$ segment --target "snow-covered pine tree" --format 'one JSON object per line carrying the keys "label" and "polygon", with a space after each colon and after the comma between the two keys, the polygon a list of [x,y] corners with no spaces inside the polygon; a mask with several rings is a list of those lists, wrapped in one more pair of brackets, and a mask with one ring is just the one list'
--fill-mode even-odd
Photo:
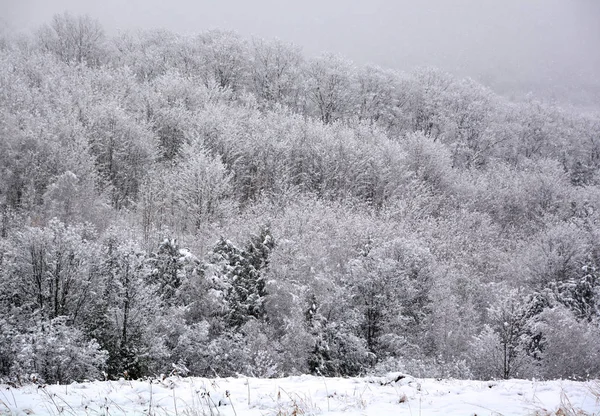
{"label": "snow-covered pine tree", "polygon": [[149,264],[151,269],[148,279],[149,283],[156,285],[156,293],[166,305],[172,304],[177,293],[184,280],[183,262],[180,261],[182,256],[176,240],[174,239],[166,239],[161,242],[157,251],[153,253],[149,260]]}
{"label": "snow-covered pine tree", "polygon": [[304,315],[305,319],[305,324],[309,333],[311,334],[314,340],[314,346],[308,357],[308,368],[312,374],[323,375],[335,375],[335,370],[331,364],[331,358],[330,349],[325,336],[325,329],[326,319],[319,312],[319,303],[314,293],[308,295],[307,304]]}
{"label": "snow-covered pine tree", "polygon": [[[309,294],[308,303],[305,313],[306,324],[308,332],[313,336],[314,345],[308,357],[308,368],[312,374],[331,377],[340,376],[355,376],[374,363],[375,355],[369,351],[365,340],[355,334],[356,328],[344,321],[338,322],[327,318],[321,311],[321,305],[314,294]],[[325,315],[331,316],[331,312]]]}
{"label": "snow-covered pine tree", "polygon": [[271,233],[268,227],[263,226],[257,235],[252,236],[246,247],[246,251],[248,254],[248,258],[252,266],[258,271],[268,268],[269,256],[275,246],[275,242]]}
{"label": "snow-covered pine tree", "polygon": [[557,300],[572,311],[577,319],[590,321],[600,316],[600,280],[597,269],[591,264],[587,264],[582,267],[580,275],[557,284],[556,291]]}
{"label": "snow-covered pine tree", "polygon": [[270,253],[274,246],[274,240],[268,228],[262,227],[258,235],[251,238],[245,250],[239,248],[229,241],[221,238],[213,249],[214,257],[213,261],[218,265],[218,274],[225,287],[225,298],[227,305],[226,319],[230,327],[239,327],[251,319],[262,320],[266,318],[265,301],[267,294],[264,273],[267,266]]}

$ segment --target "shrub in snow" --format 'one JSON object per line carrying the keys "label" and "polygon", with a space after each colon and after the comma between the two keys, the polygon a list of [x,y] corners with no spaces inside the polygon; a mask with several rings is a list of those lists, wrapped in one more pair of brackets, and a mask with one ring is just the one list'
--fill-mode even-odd
{"label": "shrub in snow", "polygon": [[431,358],[420,358],[407,356],[407,357],[394,358],[390,357],[376,364],[373,369],[373,373],[377,375],[393,372],[400,372],[404,374],[409,374],[415,377],[422,378],[432,378],[445,379],[449,378],[464,379],[468,379],[473,376],[465,360],[459,360],[448,362]]}
{"label": "shrub in snow", "polygon": [[210,357],[206,356],[206,346],[209,340],[209,322],[203,321],[186,325],[179,316],[171,316],[161,320],[161,326],[157,328],[159,333],[164,331],[167,335],[165,343],[170,353],[163,364],[165,368],[162,370],[167,371],[174,363],[183,364],[192,375],[211,375],[205,373]]}
{"label": "shrub in snow", "polygon": [[207,358],[205,362],[206,368],[203,369],[200,374],[222,377],[226,377],[235,376],[245,370],[245,365],[248,361],[249,354],[243,334],[229,330],[212,340],[206,347],[205,354]]}
{"label": "shrub in snow", "polygon": [[369,352],[365,340],[353,334],[341,325],[332,323],[325,326],[315,337],[315,344],[312,353],[309,357],[308,363],[311,373],[324,376],[354,376],[363,373],[373,362],[375,358],[373,354]]}
{"label": "shrub in snow", "polygon": [[289,320],[287,331],[279,341],[281,346],[281,361],[278,366],[284,374],[289,375],[304,374],[309,372],[308,367],[308,358],[312,350],[314,343],[313,338],[302,323],[293,320]]}
{"label": "shrub in snow", "polygon": [[589,322],[585,320],[577,320],[574,314],[566,308],[558,306],[544,311],[541,315],[540,327],[544,336],[542,358],[546,364],[543,368],[543,376],[549,379],[559,378],[582,379],[600,378],[600,334],[598,328],[598,322]]}
{"label": "shrub in snow", "polygon": [[102,350],[96,341],[87,339],[81,331],[66,324],[64,318],[60,317],[48,322],[39,322],[27,333],[17,336],[15,343],[19,349],[17,356],[15,370],[20,376],[35,373],[44,381],[48,383],[64,383],[86,379],[101,378],[108,356],[106,352]]}
{"label": "shrub in snow", "polygon": [[280,353],[281,347],[277,341],[273,341],[274,337],[267,324],[259,322],[255,320],[251,320],[244,325],[241,329],[245,335],[247,342],[248,360],[244,374],[250,375],[254,377],[268,378],[280,375],[279,364],[283,361]]}

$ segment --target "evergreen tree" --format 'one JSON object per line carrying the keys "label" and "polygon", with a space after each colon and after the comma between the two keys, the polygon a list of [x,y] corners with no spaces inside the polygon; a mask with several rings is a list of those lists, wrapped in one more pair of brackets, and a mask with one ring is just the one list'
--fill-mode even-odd
{"label": "evergreen tree", "polygon": [[556,285],[557,295],[557,300],[572,311],[577,319],[590,321],[600,316],[600,280],[596,269],[592,264],[587,264],[581,268],[581,276],[568,279],[566,281],[560,282]]}
{"label": "evergreen tree", "polygon": [[313,293],[309,297],[308,306],[305,313],[305,324],[314,341],[314,345],[308,357],[308,367],[310,372],[317,375],[330,377],[343,376],[356,376],[373,364],[375,356],[369,351],[365,340],[355,335],[352,326],[345,322],[337,322],[328,319],[320,311],[319,303]]}
{"label": "evergreen tree", "polygon": [[183,262],[181,260],[182,255],[175,239],[165,239],[159,246],[157,252],[152,255],[149,260],[149,265],[151,269],[148,279],[150,283],[156,285],[156,294],[168,305],[176,301],[175,298],[184,280]]}
{"label": "evergreen tree", "polygon": [[213,261],[219,265],[218,272],[225,286],[225,297],[228,309],[226,313],[228,324],[233,327],[239,327],[252,318],[262,320],[266,318],[265,305],[265,298],[267,294],[264,273],[268,263],[268,257],[274,245],[273,239],[268,229],[264,228],[257,236],[252,237],[245,251],[239,248],[229,241],[221,238],[213,250]]}

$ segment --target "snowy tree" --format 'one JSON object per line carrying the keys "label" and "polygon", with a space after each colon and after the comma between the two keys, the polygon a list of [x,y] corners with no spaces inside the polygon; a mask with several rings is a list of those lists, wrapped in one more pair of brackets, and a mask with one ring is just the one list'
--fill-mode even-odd
{"label": "snowy tree", "polygon": [[44,319],[52,319],[64,316],[72,323],[80,321],[85,314],[86,306],[91,301],[91,291],[95,284],[95,276],[91,271],[92,261],[95,250],[94,231],[86,226],[66,226],[58,220],[51,220],[47,227],[42,228],[30,227],[18,233],[13,249],[8,258],[5,291],[11,294],[12,304],[24,312],[37,314]]}
{"label": "snowy tree", "polygon": [[217,278],[221,280],[225,288],[225,299],[228,309],[226,313],[226,317],[228,324],[234,327],[238,327],[251,319],[261,320],[266,318],[264,304],[267,293],[263,270],[268,266],[268,257],[274,245],[274,241],[268,229],[263,229],[258,236],[252,238],[245,250],[240,249],[231,242],[221,238],[214,248],[212,261],[216,266]]}
{"label": "snowy tree", "polygon": [[380,354],[380,338],[390,331],[390,323],[394,314],[403,314],[402,307],[398,302],[403,295],[397,292],[403,291],[402,284],[402,276],[392,271],[397,264],[380,259],[375,259],[367,254],[352,265],[354,285],[352,292],[354,304],[364,315],[361,324],[361,333],[370,351],[375,354]]}
{"label": "snowy tree", "polygon": [[15,361],[18,351],[18,346],[15,340],[19,334],[18,330],[12,319],[0,318],[0,377],[5,378],[10,378],[13,374],[13,368],[15,365]]}
{"label": "snowy tree", "polygon": [[167,232],[174,236],[181,237],[187,234],[199,232],[211,225],[218,223],[229,215],[236,205],[230,200],[232,191],[231,176],[219,158],[212,157],[205,149],[189,146],[184,146],[182,157],[175,166],[167,167],[150,172],[141,187],[140,196],[138,207],[145,235],[152,232],[159,231]]}
{"label": "snowy tree", "polygon": [[102,45],[104,38],[104,33],[103,29],[98,21],[86,15],[75,17],[66,12],[63,14],[58,14],[54,16],[50,25],[44,25],[38,32],[38,40],[42,50],[51,52],[57,55],[59,59],[66,63],[84,64],[91,65],[98,65],[102,58]]}
{"label": "snowy tree", "polygon": [[249,50],[246,41],[234,32],[228,31],[211,30],[198,36],[198,40],[201,52],[204,59],[203,63],[205,71],[204,78],[204,82],[208,87],[213,81],[222,88],[229,88],[235,92],[239,91],[246,84],[249,71]]}
{"label": "snowy tree", "polygon": [[600,280],[596,269],[592,264],[587,264],[583,266],[579,275],[571,276],[566,280],[556,283],[555,287],[557,300],[572,311],[576,318],[586,320],[589,322],[600,317]]}
{"label": "snowy tree", "polygon": [[146,256],[135,243],[115,230],[110,230],[102,241],[101,252],[101,263],[98,271],[102,276],[101,289],[103,293],[95,302],[86,323],[86,332],[96,339],[109,354],[107,365],[109,375],[113,377],[121,376],[126,372],[129,377],[138,378],[145,374],[151,369],[154,351],[161,353],[162,345],[160,337],[154,338],[150,328],[158,308],[154,306],[153,289],[144,282],[148,273]]}
{"label": "snowy tree", "polygon": [[452,143],[453,167],[481,167],[487,162],[491,149],[503,139],[496,138],[486,130],[493,125],[491,121],[494,105],[492,92],[471,80],[464,80],[451,86],[448,91],[448,105],[450,109],[449,121],[445,133],[444,141]]}
{"label": "snowy tree", "polygon": [[173,297],[177,295],[178,290],[181,286],[184,278],[182,271],[183,264],[180,260],[182,256],[176,241],[172,239],[165,239],[159,246],[157,252],[152,255],[149,259],[149,265],[151,269],[149,277],[150,282],[157,285],[157,295],[166,302],[171,302]]}
{"label": "snowy tree", "polygon": [[286,105],[293,109],[297,109],[300,104],[301,85],[301,70],[303,62],[303,58],[298,47],[286,44],[280,41],[267,41],[260,39],[255,39],[252,45],[251,54],[251,75],[253,83],[252,88],[259,100],[264,100],[270,107],[274,104],[281,104]]}
{"label": "snowy tree", "polygon": [[484,325],[483,331],[473,340],[471,356],[473,360],[471,366],[476,376],[484,379],[497,377],[507,379],[513,377],[528,377],[536,374],[535,365],[535,360],[532,349],[535,345],[531,335],[535,333],[534,326],[538,315],[530,312],[530,307],[537,308],[536,303],[528,304],[527,299],[514,290],[500,292],[496,303],[490,307],[488,311],[489,315],[488,324]]}
{"label": "snowy tree", "polygon": [[159,245],[158,249],[148,257],[149,274],[147,280],[151,286],[155,288],[155,294],[164,302],[166,306],[180,305],[186,302],[187,297],[182,292],[183,288],[192,284],[189,280],[197,273],[198,261],[188,250],[180,247],[176,240],[172,239],[165,239]]}
{"label": "snowy tree", "polygon": [[44,201],[48,211],[55,214],[56,217],[63,221],[67,221],[74,217],[75,213],[84,207],[78,206],[79,200],[78,196],[79,192],[78,178],[74,173],[67,171],[58,178],[56,182],[50,185],[44,195]]}
{"label": "snowy tree", "polygon": [[452,84],[453,80],[449,74],[433,68],[423,68],[416,71],[413,75],[414,83],[415,81],[414,97],[409,101],[410,105],[408,108],[413,117],[413,131],[419,131],[435,140],[439,138],[443,131],[443,127],[446,122],[447,113],[446,108],[446,100],[447,92]]}
{"label": "snowy tree", "polygon": [[339,376],[349,376],[358,375],[371,365],[375,358],[368,348],[364,339],[356,335],[353,322],[336,322],[326,316],[331,314],[322,310],[320,303],[312,294],[308,300],[308,307],[305,313],[308,330],[312,337],[313,346],[308,356],[308,369],[313,374],[330,377]]}
{"label": "snowy tree", "polygon": [[582,273],[582,268],[585,264],[589,245],[586,235],[574,223],[560,224],[548,227],[541,233],[531,240],[525,253],[526,277],[529,282],[535,289],[540,290],[551,288],[556,290],[560,287],[564,289],[571,283],[575,284],[575,280],[586,273]]}
{"label": "snowy tree", "polygon": [[119,209],[130,205],[137,200],[139,189],[145,175],[145,170],[155,158],[154,156],[155,148],[152,135],[148,126],[139,123],[118,105],[106,103],[90,110],[88,128],[91,152],[95,159],[95,163],[100,181],[99,187],[110,196],[111,205],[115,208]]}
{"label": "snowy tree", "polygon": [[403,143],[406,154],[407,167],[412,177],[418,184],[422,184],[428,191],[438,194],[444,194],[452,191],[457,182],[457,178],[451,168],[452,164],[448,148],[430,137],[421,133],[415,133],[406,136]]}
{"label": "snowy tree", "polygon": [[323,123],[327,124],[346,117],[351,107],[351,95],[350,90],[352,86],[351,74],[352,70],[349,62],[336,55],[324,55],[309,62],[307,68],[308,96],[314,105],[316,115]]}
{"label": "snowy tree", "polygon": [[600,351],[598,347],[600,340],[598,333],[598,321],[590,322],[586,320],[578,320],[574,314],[566,308],[560,306],[546,309],[541,315],[540,329],[543,334],[543,342],[544,346],[542,357],[544,364],[541,371],[544,377],[551,379],[558,378],[564,378],[584,380],[597,378],[600,373]]}
{"label": "snowy tree", "polygon": [[389,128],[392,121],[397,115],[398,107],[401,103],[401,85],[398,74],[392,71],[368,65],[357,70],[355,83],[357,84],[356,97],[357,107],[359,120],[368,120],[382,124],[384,127]]}

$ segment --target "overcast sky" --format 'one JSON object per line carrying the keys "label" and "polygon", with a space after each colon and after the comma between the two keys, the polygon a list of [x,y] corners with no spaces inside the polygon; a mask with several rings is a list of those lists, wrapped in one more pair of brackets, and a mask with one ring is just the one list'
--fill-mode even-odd
{"label": "overcast sky", "polygon": [[431,65],[462,75],[471,76],[493,86],[533,86],[541,84],[550,89],[578,88],[583,90],[600,86],[600,0],[302,0],[292,2],[284,0],[43,0],[0,0],[4,24],[13,29],[27,31],[49,21],[53,14],[68,11],[74,14],[88,14],[99,19],[109,34],[128,29],[161,27],[182,33],[193,33],[212,28],[232,29],[245,36],[275,37],[300,45],[309,57],[324,50],[339,53],[359,63],[371,62],[382,66],[403,69]]}

